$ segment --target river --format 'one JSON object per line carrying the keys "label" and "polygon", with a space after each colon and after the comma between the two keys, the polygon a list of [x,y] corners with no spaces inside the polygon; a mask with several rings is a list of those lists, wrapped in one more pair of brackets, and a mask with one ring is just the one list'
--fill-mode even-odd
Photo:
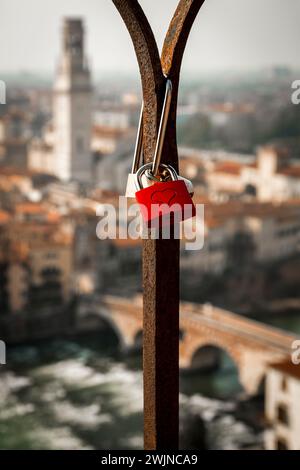
{"label": "river", "polygon": [[[96,336],[91,335],[75,340],[54,340],[32,345],[20,346],[8,350],[7,365],[1,367],[0,408],[0,449],[141,449],[143,445],[142,430],[142,376],[140,355],[119,356],[115,336],[109,331],[103,331]],[[236,368],[225,354],[222,359],[222,367],[217,372],[208,374],[182,374],[180,380],[180,406],[182,423],[193,423],[194,429],[190,426],[183,432],[189,442],[181,445],[185,448],[201,448],[202,424],[205,430],[206,448],[219,449],[263,448],[263,433],[241,416],[239,411],[245,397],[238,381]],[[288,315],[274,318],[267,321],[300,334],[300,318]]]}

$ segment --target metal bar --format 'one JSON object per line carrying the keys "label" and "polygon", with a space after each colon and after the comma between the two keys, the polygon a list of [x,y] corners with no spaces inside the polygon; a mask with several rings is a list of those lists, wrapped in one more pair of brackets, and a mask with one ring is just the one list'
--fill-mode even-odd
{"label": "metal bar", "polygon": [[144,334],[143,341],[144,355],[143,359],[144,371],[144,445],[146,449],[178,449],[179,407],[179,290],[179,240],[145,240],[143,248],[144,318]]}
{"label": "metal bar", "polygon": [[178,92],[181,66],[184,53],[188,38],[192,27],[199,11],[205,2],[205,0],[180,0],[177,7],[168,29],[163,46],[161,57],[161,64],[164,75],[171,79],[173,87],[172,100],[169,116],[169,122],[166,130],[165,141],[162,158],[162,163],[170,163],[178,172],[178,153],[176,132],[177,110]]}
{"label": "metal bar", "polygon": [[143,151],[145,161],[152,161],[155,150],[158,126],[163,98],[162,91],[165,85],[165,79],[163,75],[159,53],[153,33],[148,21],[138,1],[136,0],[112,0],[120,14],[126,26],[131,37],[138,62],[140,71],[142,87],[144,107],[143,120]]}
{"label": "metal bar", "polygon": [[[179,242],[173,235],[170,240],[158,239],[159,240],[146,239],[143,243],[143,284],[144,288],[143,325],[144,410],[144,449],[178,449],[179,409]],[[173,90],[169,118],[165,130],[166,136],[162,154],[162,163],[169,163],[178,171],[178,153],[176,141],[176,113],[180,66],[185,45],[193,22],[204,0],[180,0],[179,4],[170,25],[164,45],[161,62],[152,30],[137,0],[112,0],[122,17],[132,38],[140,69],[143,91],[144,110],[143,121],[143,150],[145,162],[152,162],[155,151],[159,124],[165,91],[165,75],[172,80]]]}
{"label": "metal bar", "polygon": [[155,177],[158,173],[163,149],[166,130],[168,122],[170,108],[171,104],[172,96],[172,82],[168,79],[166,83],[166,91],[163,105],[162,114],[162,119],[161,119],[158,133],[157,140],[154,157],[153,160],[152,173]]}
{"label": "metal bar", "polygon": [[139,120],[137,137],[136,142],[133,163],[131,173],[136,173],[139,167],[141,160],[142,155],[143,137],[143,116],[144,106],[143,101],[142,103]]}

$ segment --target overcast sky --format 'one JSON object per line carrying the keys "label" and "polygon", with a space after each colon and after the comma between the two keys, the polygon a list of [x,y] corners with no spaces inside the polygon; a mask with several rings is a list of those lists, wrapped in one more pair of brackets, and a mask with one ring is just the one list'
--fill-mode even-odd
{"label": "overcast sky", "polygon": [[[21,70],[49,72],[53,72],[58,57],[62,19],[65,16],[82,16],[85,21],[87,33],[87,54],[94,71],[99,73],[116,71],[134,73],[137,69],[134,53],[128,34],[111,0],[0,0],[0,72],[13,72]],[[242,70],[281,64],[300,67],[300,0],[208,0],[200,12],[192,32],[184,60],[184,70],[191,72],[225,70]],[[147,14],[160,47],[170,18],[177,4],[177,0],[141,0],[140,2]]]}

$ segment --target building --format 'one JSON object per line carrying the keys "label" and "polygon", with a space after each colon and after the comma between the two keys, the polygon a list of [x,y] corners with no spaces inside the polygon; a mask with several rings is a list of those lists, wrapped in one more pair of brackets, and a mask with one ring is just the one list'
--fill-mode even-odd
{"label": "building", "polygon": [[258,150],[257,160],[255,164],[251,166],[242,168],[241,173],[241,178],[244,188],[252,186],[255,190],[257,197],[259,201],[283,201],[294,198],[300,198],[300,165],[289,160],[288,156],[284,148],[273,146],[264,146]]}
{"label": "building", "polygon": [[196,196],[195,200],[196,204],[204,204],[204,224],[205,236],[203,249],[199,251],[182,251],[182,260],[181,265],[184,270],[193,274],[222,274],[230,263],[238,267],[240,260],[239,256],[243,256],[244,262],[252,262],[263,264],[284,260],[300,253],[300,200],[291,201],[279,204],[237,201],[229,201],[221,203],[213,202]]}
{"label": "building", "polygon": [[36,138],[31,141],[29,146],[28,153],[28,168],[35,171],[51,175],[55,173],[54,165],[53,152],[53,147],[46,142],[45,140]]}
{"label": "building", "polygon": [[265,447],[269,450],[300,450],[300,404],[299,400],[300,388],[300,365],[294,365],[289,359],[288,361],[274,364],[270,366],[266,379],[266,387],[265,412],[269,427],[265,435]]}
{"label": "building", "polygon": [[206,164],[205,180],[206,182],[207,193],[212,196],[217,196],[225,198],[237,198],[243,195],[255,197],[261,202],[281,202],[300,197],[300,165],[289,158],[287,149],[276,145],[267,145],[258,149],[257,156],[251,161],[242,157],[234,159],[229,155],[227,160],[217,160]]}
{"label": "building", "polygon": [[[118,195],[113,192],[98,190],[94,194],[93,199],[82,199],[80,207],[73,208],[69,213],[69,217],[74,225],[74,277],[77,295],[83,295],[106,291],[122,293],[124,295],[129,295],[129,292],[135,292],[140,289],[141,269],[141,249],[142,243],[141,239],[108,239],[102,240],[99,238],[98,225],[101,219],[100,215],[97,215],[97,208],[104,208],[106,203],[112,205],[118,210]],[[117,226],[119,226],[124,222],[121,217],[118,221]]]}
{"label": "building", "polygon": [[0,211],[0,271],[1,275],[0,302],[2,313],[9,312],[16,313],[24,311],[29,308],[59,307],[68,303],[71,298],[73,265],[73,236],[68,223],[61,218],[58,213],[45,205],[27,202],[23,202],[15,205],[14,212],[10,214],[4,211]]}
{"label": "building", "polygon": [[142,243],[141,239],[117,239],[113,240],[107,240],[103,241],[99,240],[96,246],[97,277],[99,287],[104,291],[112,293],[116,292],[120,295],[127,296],[141,290],[141,259]]}
{"label": "building", "polygon": [[227,161],[223,162],[221,161],[214,165],[213,171],[208,171],[206,176],[207,186],[209,189],[210,193],[214,194],[218,193],[231,195],[234,194],[239,194],[243,193],[244,189],[242,178],[240,177],[241,173],[242,164],[235,161]]}
{"label": "building", "polygon": [[9,167],[0,167],[0,191],[3,190],[11,193],[15,190],[19,191],[22,195],[28,195],[33,190],[32,177],[33,176],[31,172],[17,168]]}
{"label": "building", "polygon": [[54,129],[52,123],[42,127],[41,136],[36,136],[33,138],[31,140],[28,147],[28,157],[27,161],[29,169],[37,172],[46,174],[51,175],[55,175],[54,146],[54,142],[55,136]]}
{"label": "building", "polygon": [[22,111],[12,107],[4,116],[0,117],[0,163],[7,166],[19,167],[24,169],[27,168],[27,148],[29,139],[31,136],[31,132],[30,128],[31,124],[28,115]]}
{"label": "building", "polygon": [[126,189],[127,177],[131,170],[133,158],[133,139],[129,140],[125,139],[119,143],[115,152],[108,155],[99,155],[95,162],[94,177],[94,181],[97,186],[105,190],[116,191],[124,195]]}
{"label": "building", "polygon": [[115,128],[100,126],[94,126],[92,133],[92,149],[94,152],[98,152],[105,155],[115,154],[119,152],[122,152],[124,147],[128,147],[128,149],[132,150],[134,145],[134,140],[136,136],[136,129],[130,128],[123,129],[121,128]]}
{"label": "building", "polygon": [[56,176],[65,181],[76,180],[86,183],[90,183],[92,171],[91,142],[92,104],[92,91],[90,74],[85,55],[84,32],[82,19],[66,19],[63,28],[63,47],[54,88],[54,168]]}
{"label": "building", "polygon": [[10,247],[10,251],[6,265],[6,288],[7,300],[6,304],[9,311],[13,313],[21,312],[28,308],[33,309],[38,309],[53,306],[59,307],[67,303],[71,297],[72,250],[70,244],[61,240],[48,240],[43,243],[39,242],[30,245],[20,243]]}

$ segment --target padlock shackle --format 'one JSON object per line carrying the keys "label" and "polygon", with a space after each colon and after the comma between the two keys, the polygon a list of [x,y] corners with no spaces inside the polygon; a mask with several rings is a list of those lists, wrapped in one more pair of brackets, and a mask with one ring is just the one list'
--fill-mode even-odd
{"label": "padlock shackle", "polygon": [[133,163],[131,173],[136,173],[139,167],[141,161],[143,142],[143,118],[144,106],[144,102],[142,102],[139,120],[138,129],[136,140],[134,155]]}
{"label": "padlock shackle", "polygon": [[[145,164],[140,167],[136,173],[136,186],[137,190],[139,190],[143,189],[142,183],[142,179],[141,179],[143,175],[147,170],[151,169],[152,164],[151,162]],[[161,168],[162,167],[166,170],[168,170],[171,176],[172,181],[177,181],[178,179],[178,175],[176,171],[172,166],[164,164],[161,164]],[[163,183],[163,181],[160,182]]]}
{"label": "padlock shackle", "polygon": [[[160,123],[158,133],[154,157],[153,162],[151,165],[151,173],[155,176],[158,172],[161,160],[162,153],[165,136],[169,114],[171,104],[172,94],[172,83],[170,79],[167,79],[166,85],[166,89]],[[144,103],[142,103],[139,120],[138,129],[134,153],[134,156],[131,173],[135,174],[138,171],[141,160],[143,149],[143,121]]]}
{"label": "padlock shackle", "polygon": [[[150,169],[146,169],[145,172],[146,178],[156,182],[161,182],[162,180],[156,176],[155,177]],[[176,171],[171,165],[162,164],[161,163],[159,168],[163,168],[164,170],[168,170],[171,175],[172,171],[174,175],[175,172],[175,180],[178,179],[178,175]]]}
{"label": "padlock shackle", "polygon": [[166,89],[162,112],[158,133],[155,151],[152,167],[151,171],[154,176],[156,176],[158,172],[161,160],[165,136],[169,115],[172,97],[172,83],[170,79],[167,79],[166,85]]}

